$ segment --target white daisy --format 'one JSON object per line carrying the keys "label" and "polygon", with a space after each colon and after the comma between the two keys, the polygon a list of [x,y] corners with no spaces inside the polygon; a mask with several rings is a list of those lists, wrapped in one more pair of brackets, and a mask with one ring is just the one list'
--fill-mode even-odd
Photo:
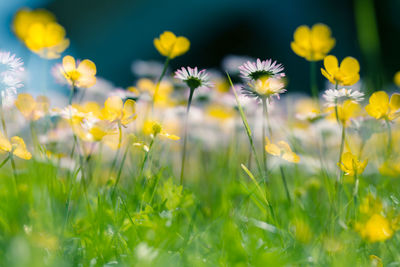
{"label": "white daisy", "polygon": [[363,100],[364,100],[364,93],[361,92],[357,90],[343,88],[338,90],[336,89],[330,89],[326,90],[323,96],[326,102],[326,106],[333,107],[337,105],[338,104],[342,103],[347,100],[351,100],[352,102],[357,103]]}
{"label": "white daisy", "polygon": [[279,95],[282,93],[286,92],[285,85],[282,79],[274,78],[270,77],[272,78],[261,78],[254,81],[252,81],[248,82],[247,86],[243,87],[242,89],[242,93],[250,97],[262,98],[266,98],[270,99],[275,96],[279,99]]}
{"label": "white daisy", "polygon": [[240,66],[239,68],[241,75],[244,79],[252,80],[254,81],[264,76],[278,78],[283,77],[286,75],[281,71],[285,70],[282,64],[279,64],[275,61],[272,62],[272,59],[270,59],[262,61],[258,58],[256,62],[251,62],[249,61]]}
{"label": "white daisy", "polygon": [[17,58],[14,54],[12,55],[11,56],[10,52],[4,52],[0,51],[0,73],[7,72],[20,72],[24,70],[23,66],[23,62],[21,58]]}
{"label": "white daisy", "polygon": [[212,87],[212,83],[209,81],[208,74],[207,74],[205,69],[204,69],[200,71],[199,72],[197,67],[193,68],[188,67],[186,68],[182,67],[182,68],[176,71],[174,77],[181,80],[185,82],[189,88],[194,89],[198,88],[199,87],[208,87],[208,88]]}
{"label": "white daisy", "polygon": [[10,52],[4,52],[0,51],[0,86],[1,100],[3,107],[8,107],[12,106],[16,98],[17,93],[17,89],[23,87],[22,78],[23,73],[24,69],[22,60],[14,55],[15,54],[11,55]]}

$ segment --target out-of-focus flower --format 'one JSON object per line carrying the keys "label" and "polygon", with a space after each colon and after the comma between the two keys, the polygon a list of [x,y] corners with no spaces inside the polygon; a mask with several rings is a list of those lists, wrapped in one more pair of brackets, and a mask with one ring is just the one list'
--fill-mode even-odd
{"label": "out-of-focus flower", "polygon": [[153,138],[157,137],[155,136],[160,136],[165,137],[172,140],[179,140],[180,138],[181,137],[171,134],[167,133],[159,122],[152,120],[146,120],[143,125],[143,132],[144,134],[149,135]]}
{"label": "out-of-focus flower", "polygon": [[30,152],[26,149],[26,147],[25,143],[23,139],[17,136],[12,137],[10,141],[0,132],[0,151],[12,153],[14,155],[22,159],[29,160],[32,156]]}
{"label": "out-of-focus flower", "polygon": [[302,243],[308,243],[311,241],[313,234],[311,229],[308,223],[304,220],[300,218],[295,218],[291,224],[291,229],[296,239]]}
{"label": "out-of-focus flower", "polygon": [[171,59],[172,59],[178,56],[182,55],[188,51],[190,47],[190,42],[186,37],[180,36],[178,37],[173,33],[169,31],[166,31],[162,34],[161,34],[159,38],[155,38],[154,41],[154,45],[161,55],[165,56]]}
{"label": "out-of-focus flower", "polygon": [[349,100],[353,102],[353,103],[357,103],[363,100],[364,98],[364,93],[361,92],[356,90],[343,88],[338,90],[334,89],[330,89],[326,90],[323,96],[324,100],[325,99],[326,103],[325,105],[329,107],[333,107],[339,104],[341,104],[345,101]]}
{"label": "out-of-focus flower", "polygon": [[282,64],[279,64],[271,59],[261,61],[260,59],[256,59],[258,60],[255,62],[251,62],[249,61],[240,66],[239,67],[239,68],[241,75],[244,79],[251,80],[255,81],[261,78],[267,78],[271,77],[276,78],[284,77],[286,75],[282,72],[284,68]]}
{"label": "out-of-focus flower", "polygon": [[182,68],[176,71],[174,77],[181,80],[186,83],[189,88],[194,89],[201,87],[209,87],[209,88],[213,85],[209,82],[208,75],[205,69],[204,69],[200,71],[199,72],[197,67],[193,68],[189,67],[186,68],[182,67]]}
{"label": "out-of-focus flower", "polygon": [[291,44],[292,50],[299,56],[304,58],[309,61],[318,61],[323,59],[331,50],[335,45],[335,39],[331,37],[331,31],[329,27],[323,24],[320,23],[313,25],[311,29],[305,25],[299,26],[296,30],[294,34],[294,40]]}
{"label": "out-of-focus flower", "polygon": [[321,68],[321,73],[333,84],[337,84],[343,86],[350,86],[356,83],[360,78],[359,74],[360,68],[359,62],[355,58],[351,57],[347,57],[343,59],[339,66],[338,60],[334,55],[329,55],[324,58],[324,65],[325,69]]}
{"label": "out-of-focus flower", "polygon": [[361,111],[360,105],[357,103],[355,103],[351,100],[346,100],[341,104],[339,104],[335,107],[329,107],[328,109],[331,113],[330,118],[339,120],[344,126],[348,125],[351,119],[359,115]]}
{"label": "out-of-focus flower", "polygon": [[242,93],[250,97],[260,98],[266,98],[270,99],[275,96],[279,99],[279,95],[282,93],[286,92],[285,85],[282,79],[275,78],[269,77],[263,77],[254,81],[250,81],[247,85],[242,88]]}
{"label": "out-of-focus flower", "polygon": [[136,119],[136,104],[134,100],[128,99],[124,103],[120,97],[116,96],[111,96],[104,102],[104,107],[101,111],[101,115],[102,119],[112,122],[117,122],[122,124],[120,125],[126,126],[130,123]]}
{"label": "out-of-focus flower", "polygon": [[400,177],[400,157],[393,157],[395,158],[390,158],[386,160],[381,165],[379,168],[380,175],[381,174],[387,176],[396,177]]}
{"label": "out-of-focus flower", "polygon": [[168,81],[165,80],[160,82],[157,93],[157,94],[154,98],[154,94],[156,89],[157,84],[155,83],[151,80],[147,78],[142,78],[137,81],[136,86],[135,88],[131,88],[131,90],[133,89],[137,89],[141,94],[143,93],[148,95],[146,96],[150,96],[149,99],[153,99],[154,101],[154,105],[159,106],[165,107],[166,106],[172,106],[174,102],[175,101],[171,98],[171,94],[172,94],[174,89],[172,83]]}
{"label": "out-of-focus flower", "polygon": [[394,82],[399,88],[400,86],[400,71],[399,71],[395,73],[394,78]]}
{"label": "out-of-focus flower", "polygon": [[288,143],[284,142],[285,141],[280,141],[276,144],[272,143],[271,142],[268,137],[265,137],[266,143],[265,149],[267,153],[271,154],[272,155],[277,156],[289,162],[296,163],[300,162],[300,157],[294,152],[293,152]]}
{"label": "out-of-focus flower", "polygon": [[18,10],[14,17],[12,26],[13,30],[18,38],[23,42],[28,34],[29,27],[36,23],[46,24],[51,22],[55,22],[56,20],[55,16],[49,11],[44,9],[40,9],[32,10],[28,8],[23,8]]}
{"label": "out-of-focus flower", "polygon": [[387,93],[383,91],[379,91],[372,94],[369,100],[369,104],[365,108],[365,109],[369,115],[377,119],[381,119],[394,120],[400,116],[400,94],[394,93],[391,97],[389,102],[389,97]]}
{"label": "out-of-focus flower", "polygon": [[231,55],[227,55],[222,61],[222,70],[226,71],[232,75],[236,75],[240,73],[239,67],[245,63],[246,62],[255,60],[252,58],[247,56]]}
{"label": "out-of-focus flower", "polygon": [[227,107],[223,105],[215,104],[211,104],[206,107],[206,114],[212,118],[214,118],[218,120],[219,121],[225,121],[234,117],[235,116],[235,112],[233,108],[231,107]]}
{"label": "out-of-focus flower", "polygon": [[97,71],[94,63],[90,60],[86,59],[80,62],[76,63],[75,59],[71,56],[65,56],[63,59],[63,64],[60,70],[64,76],[68,83],[79,88],[87,88],[93,86],[96,82],[96,78],[95,76]]}
{"label": "out-of-focus flower", "polygon": [[137,60],[132,63],[131,69],[133,73],[134,74],[139,77],[156,78],[162,73],[163,69],[163,64],[157,61],[151,61]]}
{"label": "out-of-focus flower", "polygon": [[341,162],[338,163],[339,168],[346,174],[344,175],[353,176],[362,174],[368,162],[366,161],[361,161],[357,158],[358,157],[350,152],[347,152],[343,154],[341,158]]}
{"label": "out-of-focus flower", "polygon": [[301,99],[296,102],[296,115],[295,115],[298,120],[305,121],[313,122],[324,117],[325,113],[321,113],[320,108],[318,102],[312,99]]}
{"label": "out-of-focus flower", "polygon": [[357,224],[356,227],[363,239],[367,240],[369,242],[381,242],[385,241],[393,236],[394,231],[392,229],[389,220],[382,215],[378,213],[371,215],[371,217],[363,224]]}
{"label": "out-of-focus flower", "polygon": [[19,94],[16,101],[15,100],[15,104],[17,108],[27,120],[37,120],[41,118],[47,114],[49,110],[50,102],[49,104],[49,99],[45,96],[38,96],[35,101],[35,99],[30,94],[26,93],[23,93]]}
{"label": "out-of-focus flower", "polygon": [[81,127],[75,128],[74,129],[74,130],[78,137],[85,141],[92,142],[96,142],[101,141],[106,135],[110,135],[118,133],[117,132],[113,124],[107,121],[97,119],[93,117],[87,117],[89,118],[85,118],[82,122]]}
{"label": "out-of-focus flower", "polygon": [[64,52],[68,47],[70,42],[66,37],[66,31],[62,26],[55,22],[50,22],[46,24],[40,23],[36,23],[32,24],[29,28],[26,36],[24,40],[26,46],[33,52],[44,58],[49,59],[59,58],[62,52]]}
{"label": "out-of-focus flower", "polygon": [[23,87],[22,79],[23,71],[24,73],[23,63],[22,59],[18,58],[13,54],[6,52],[0,51],[0,88],[2,107],[8,107],[12,106],[15,100],[17,93],[17,89]]}

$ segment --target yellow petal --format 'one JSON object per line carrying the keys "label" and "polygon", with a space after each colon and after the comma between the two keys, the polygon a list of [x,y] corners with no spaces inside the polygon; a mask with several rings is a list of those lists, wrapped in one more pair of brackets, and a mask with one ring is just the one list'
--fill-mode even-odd
{"label": "yellow petal", "polygon": [[340,65],[340,70],[343,74],[350,75],[357,73],[360,71],[360,67],[359,63],[355,58],[351,57],[347,57],[343,59]]}
{"label": "yellow petal", "polygon": [[96,75],[97,69],[96,70],[96,65],[90,60],[86,59],[81,62],[80,63],[77,69],[82,75],[92,76]]}
{"label": "yellow petal", "polygon": [[383,117],[388,115],[389,107],[389,97],[386,92],[382,91],[380,91],[372,94],[369,100],[369,104],[365,108],[368,114],[373,117],[377,119],[383,118]]}
{"label": "yellow petal", "polygon": [[330,75],[334,75],[334,74],[339,68],[338,61],[336,57],[332,55],[329,55],[324,58],[324,65],[325,69]]}
{"label": "yellow petal", "polygon": [[8,139],[4,136],[2,132],[0,132],[0,150],[7,151],[5,152],[10,152],[12,150],[12,146]]}
{"label": "yellow petal", "polygon": [[154,45],[157,50],[158,50],[160,54],[164,56],[168,56],[168,52],[162,45],[160,40],[158,39],[154,39]]}
{"label": "yellow petal", "polygon": [[14,146],[13,154],[18,157],[24,159],[28,160],[31,159],[32,155],[31,154],[26,148],[26,147],[25,143],[23,139],[17,136],[15,136],[11,138],[11,141],[13,148]]}
{"label": "yellow petal", "polygon": [[176,43],[175,43],[171,52],[170,57],[171,59],[181,55],[185,53],[189,50],[190,46],[190,44],[189,40],[185,37],[179,37],[176,39]]}
{"label": "yellow petal", "polygon": [[392,112],[396,112],[397,111],[400,109],[400,95],[399,93],[395,93],[391,96],[389,105]]}
{"label": "yellow petal", "polygon": [[265,148],[266,152],[270,154],[275,156],[279,156],[281,155],[281,151],[279,147],[276,145],[271,143],[268,137],[265,137],[266,144]]}
{"label": "yellow petal", "polygon": [[63,70],[67,73],[72,71],[76,69],[76,64],[75,59],[71,56],[68,55],[63,58]]}
{"label": "yellow petal", "polygon": [[302,25],[297,28],[294,34],[294,42],[298,45],[304,48],[310,48],[310,40],[311,32],[309,27],[305,25]]}
{"label": "yellow petal", "polygon": [[125,101],[123,108],[123,116],[122,121],[121,121],[123,125],[126,125],[133,121],[136,117],[135,115],[136,109],[136,103],[134,100],[130,99],[129,99]]}
{"label": "yellow petal", "polygon": [[27,120],[32,118],[32,114],[36,106],[36,104],[35,100],[30,94],[26,93],[22,93],[20,94],[19,94],[15,102],[15,104],[17,108]]}
{"label": "yellow petal", "polygon": [[122,116],[123,103],[121,98],[117,96],[111,96],[105,101],[104,105],[104,109],[102,110],[102,114],[106,120],[113,121],[121,118]]}

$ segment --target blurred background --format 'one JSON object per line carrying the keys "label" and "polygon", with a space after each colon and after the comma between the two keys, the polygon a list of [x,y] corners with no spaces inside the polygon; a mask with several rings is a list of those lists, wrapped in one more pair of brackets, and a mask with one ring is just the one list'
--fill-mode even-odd
{"label": "blurred background", "polygon": [[[41,70],[48,70],[60,60],[44,60],[31,53],[17,40],[10,28],[14,14],[20,7],[44,8],[53,12],[61,25],[66,28],[67,36],[71,41],[71,45],[63,55],[70,54],[82,59],[87,58],[95,62],[98,69],[98,75],[112,81],[116,86],[125,87],[132,85],[135,80],[131,67],[133,60],[164,60],[153,47],[153,39],[166,30],[185,36],[191,41],[191,48],[188,53],[173,60],[170,66],[173,70],[181,66],[197,66],[201,68],[220,67],[221,61],[227,54],[244,55],[263,59],[272,58],[284,64],[289,81],[288,91],[308,91],[309,63],[292,52],[290,45],[295,29],[300,25],[305,24],[310,26],[318,22],[324,23],[331,27],[333,36],[336,40],[336,47],[330,52],[340,59],[346,56],[353,56],[361,62],[361,76],[369,90],[377,90],[392,83],[394,73],[400,69],[400,55],[399,51],[400,21],[397,17],[400,11],[400,0],[329,0],[324,1],[300,0],[172,0],[168,1],[156,0],[28,0],[0,0],[0,49],[12,52],[23,58],[26,66],[30,73],[30,90],[41,90],[44,86],[52,88],[52,81],[44,81],[37,78],[48,75]],[[318,82],[323,86],[324,80],[321,75]]]}

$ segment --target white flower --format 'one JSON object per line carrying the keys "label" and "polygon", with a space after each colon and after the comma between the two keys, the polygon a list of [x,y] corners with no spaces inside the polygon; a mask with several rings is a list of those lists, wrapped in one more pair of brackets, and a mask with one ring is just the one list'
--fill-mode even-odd
{"label": "white flower", "polygon": [[17,93],[17,89],[23,87],[22,78],[21,79],[24,69],[22,60],[14,55],[15,54],[11,55],[10,52],[0,52],[0,84],[1,100],[3,107],[9,107],[13,105],[16,98]]}
{"label": "white flower", "polygon": [[279,100],[279,94],[286,92],[285,86],[284,82],[280,79],[274,78],[261,78],[254,81],[249,82],[248,85],[242,88],[242,93],[250,97],[263,98],[269,98],[276,96]]}
{"label": "white flower", "polygon": [[364,93],[361,92],[356,90],[343,88],[338,90],[336,89],[330,89],[326,90],[323,96],[326,102],[326,106],[333,107],[337,105],[338,104],[342,103],[347,100],[351,100],[352,102],[357,103],[363,100],[364,98]]}
{"label": "white flower", "polygon": [[193,68],[188,67],[186,68],[182,67],[181,69],[176,71],[174,77],[183,81],[187,84],[189,88],[194,89],[198,88],[199,87],[210,87],[213,85],[209,82],[208,75],[205,69],[204,69],[200,71],[199,72],[197,67]]}
{"label": "white flower", "polygon": [[243,78],[254,81],[264,76],[278,78],[284,77],[286,75],[281,71],[285,70],[281,63],[280,65],[275,61],[272,62],[272,59],[270,59],[262,61],[258,58],[256,62],[252,62],[248,61],[248,62],[239,67],[240,72]]}

